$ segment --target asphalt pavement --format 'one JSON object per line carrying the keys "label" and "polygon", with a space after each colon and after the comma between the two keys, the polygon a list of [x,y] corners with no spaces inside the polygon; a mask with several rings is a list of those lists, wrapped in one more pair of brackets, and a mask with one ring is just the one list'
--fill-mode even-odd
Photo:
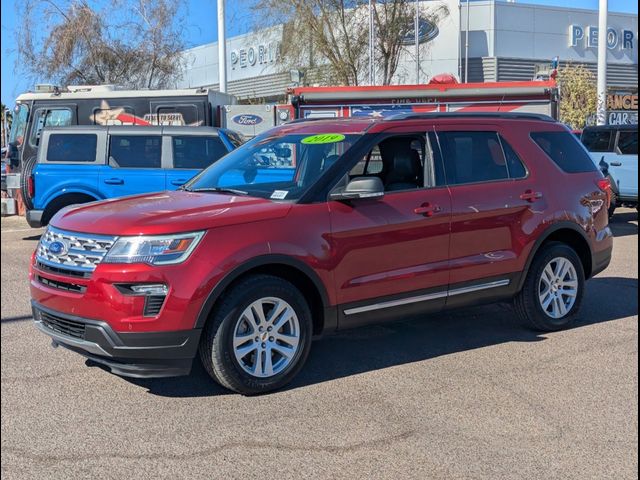
{"label": "asphalt pavement", "polygon": [[638,471],[638,226],[636,210],[620,209],[612,222],[615,239],[612,266],[588,282],[580,320],[572,330],[540,335],[517,326],[510,306],[499,304],[345,332],[314,342],[308,363],[292,385],[282,391],[258,397],[246,397],[229,393],[211,381],[197,362],[190,377],[148,380],[124,379],[87,364],[81,356],[60,348],[52,349],[49,338],[35,330],[30,313],[27,275],[29,259],[41,231],[29,229],[21,217],[2,218],[1,272],[1,471],[3,479],[158,479],[315,478],[470,479],[636,479]]}

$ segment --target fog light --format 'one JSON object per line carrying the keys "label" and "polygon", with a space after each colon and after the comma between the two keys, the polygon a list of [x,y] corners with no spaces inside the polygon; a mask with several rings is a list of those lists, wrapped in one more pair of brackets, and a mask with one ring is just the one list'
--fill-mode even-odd
{"label": "fog light", "polygon": [[140,284],[136,285],[130,285],[129,287],[133,294],[138,295],[161,295],[166,296],[168,292],[167,286],[163,284]]}

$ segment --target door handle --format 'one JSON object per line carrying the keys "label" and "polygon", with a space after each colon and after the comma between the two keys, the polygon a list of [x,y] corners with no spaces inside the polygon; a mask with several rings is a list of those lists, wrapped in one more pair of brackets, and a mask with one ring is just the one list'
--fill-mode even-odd
{"label": "door handle", "polygon": [[180,186],[187,182],[187,179],[174,179],[176,180],[172,180],[171,183],[173,185]]}
{"label": "door handle", "polygon": [[622,166],[622,162],[610,162],[609,165],[612,166]]}
{"label": "door handle", "polygon": [[114,185],[120,185],[124,184],[124,179],[112,178],[110,179],[105,179],[104,182],[105,184]]}
{"label": "door handle", "polygon": [[442,210],[441,207],[435,204],[426,203],[414,209],[414,213],[425,216],[426,217],[430,217],[437,213],[438,213]]}
{"label": "door handle", "polygon": [[536,192],[532,190],[527,190],[522,194],[520,195],[520,199],[533,203],[533,202],[542,198],[543,194],[540,192]]}

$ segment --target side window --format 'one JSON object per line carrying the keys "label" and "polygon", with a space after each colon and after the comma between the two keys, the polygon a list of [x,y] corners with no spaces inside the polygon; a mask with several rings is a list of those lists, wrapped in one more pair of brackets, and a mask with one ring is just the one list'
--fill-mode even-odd
{"label": "side window", "polygon": [[420,188],[424,188],[425,135],[394,136],[383,140],[370,151],[354,166],[349,174],[350,179],[359,176],[378,176],[385,185],[385,191],[400,191]]}
{"label": "side window", "polygon": [[51,134],[49,137],[46,159],[47,162],[95,162],[96,158],[97,135],[93,134]]}
{"label": "side window", "polygon": [[447,181],[449,185],[483,182],[508,179],[509,175],[506,159],[497,132],[459,131],[445,131],[438,134],[444,162]]}
{"label": "side window", "polygon": [[618,149],[621,154],[629,154],[638,155],[638,130],[633,131],[620,131],[618,139]]}
{"label": "side window", "polygon": [[373,176],[380,175],[383,169],[382,159],[379,145],[376,145],[373,149],[358,162],[351,170],[349,174],[350,179],[359,176]]}
{"label": "side window", "polygon": [[613,132],[610,130],[585,130],[581,136],[581,140],[589,152],[610,152],[610,145],[611,137]]}
{"label": "side window", "polygon": [[126,135],[114,135],[110,137],[109,148],[109,165],[113,167],[126,168],[161,168],[161,136],[139,135],[140,136]]}
{"label": "side window", "polygon": [[196,105],[165,105],[163,106],[158,106],[155,113],[146,114],[143,119],[153,125],[170,125],[177,126],[192,125],[196,126],[200,124],[201,119],[198,114],[198,109]]}
{"label": "side window", "polygon": [[172,138],[173,150],[173,164],[174,168],[183,169],[202,169],[206,168],[226,154],[227,150],[219,137],[215,136],[177,136]]}
{"label": "side window", "polygon": [[67,109],[40,109],[36,111],[31,132],[30,140],[30,144],[34,146],[37,144],[37,140],[41,131],[44,127],[65,126],[72,125],[73,117],[71,110]]}
{"label": "side window", "polygon": [[529,135],[535,143],[543,150],[546,155],[564,171],[568,173],[579,173],[597,171],[597,168],[589,155],[570,132],[566,131],[553,131],[549,132],[534,132]]}
{"label": "side window", "polygon": [[499,139],[505,156],[509,175],[510,178],[517,179],[526,177],[527,171],[523,163],[517,154],[513,149],[506,141],[506,140],[499,135]]}

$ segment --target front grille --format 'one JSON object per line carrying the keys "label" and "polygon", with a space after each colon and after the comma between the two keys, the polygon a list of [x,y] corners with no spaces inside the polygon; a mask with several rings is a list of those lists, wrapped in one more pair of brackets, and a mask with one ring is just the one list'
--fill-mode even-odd
{"label": "front grille", "polygon": [[145,298],[145,301],[143,313],[144,316],[154,316],[158,315],[163,305],[165,299],[165,295],[150,295]]}
{"label": "front grille", "polygon": [[70,320],[65,318],[42,311],[39,311],[39,318],[46,327],[61,334],[80,339],[84,339],[85,331],[85,324],[74,320]]}
{"label": "front grille", "polygon": [[72,283],[64,282],[56,280],[46,278],[41,276],[37,276],[38,281],[44,285],[54,288],[71,292],[78,293],[84,293],[86,290],[86,286]]}
{"label": "front grille", "polygon": [[91,272],[88,272],[73,270],[66,268],[60,268],[45,264],[37,260],[36,266],[40,271],[61,275],[72,276],[82,278],[87,278],[91,276]]}
{"label": "front grille", "polygon": [[[102,260],[113,245],[117,237],[87,234],[63,231],[50,226],[42,236],[37,248],[36,257],[38,262],[50,268],[59,268],[79,272],[84,276],[89,275]],[[52,248],[53,243],[56,248]]]}

